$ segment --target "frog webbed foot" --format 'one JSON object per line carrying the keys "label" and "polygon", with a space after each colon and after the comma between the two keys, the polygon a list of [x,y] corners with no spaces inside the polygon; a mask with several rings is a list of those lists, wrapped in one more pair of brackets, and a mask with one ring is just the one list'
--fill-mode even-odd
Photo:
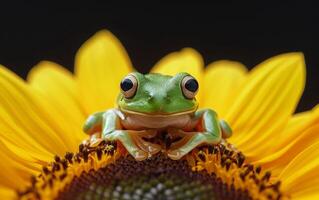
{"label": "frog webbed foot", "polygon": [[153,130],[143,130],[139,131],[131,130],[116,130],[111,133],[105,135],[103,139],[112,141],[116,140],[119,140],[129,153],[137,160],[144,160],[157,153],[161,150],[161,146],[156,144],[151,143],[146,141],[142,138],[148,136],[149,134],[153,134]]}
{"label": "frog webbed foot", "polygon": [[91,134],[89,138],[85,140],[83,140],[82,144],[89,146],[90,148],[94,148],[100,145],[102,141],[103,143],[104,139],[101,138],[101,133],[97,132],[98,133]]}
{"label": "frog webbed foot", "polygon": [[178,160],[198,146],[202,144],[216,144],[220,142],[221,141],[221,137],[216,137],[212,134],[208,132],[185,132],[181,130],[178,132],[184,132],[184,137],[178,141],[172,144],[170,149],[169,149],[167,153],[168,157],[169,157],[174,160]]}

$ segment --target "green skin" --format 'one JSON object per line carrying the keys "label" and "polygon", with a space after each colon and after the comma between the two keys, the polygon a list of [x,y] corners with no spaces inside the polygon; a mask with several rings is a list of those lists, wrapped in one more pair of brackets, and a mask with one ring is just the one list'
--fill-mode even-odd
{"label": "green skin", "polygon": [[184,96],[181,84],[184,77],[190,75],[186,73],[179,73],[174,76],[170,76],[158,74],[148,74],[144,75],[137,72],[131,73],[137,80],[137,88],[134,96],[126,99],[122,93],[120,93],[117,100],[118,108],[96,113],[90,116],[85,123],[83,129],[86,133],[91,135],[90,144],[98,144],[101,140],[120,141],[130,154],[137,160],[143,160],[160,151],[163,150],[159,145],[148,142],[143,139],[154,137],[157,133],[165,131],[172,137],[181,135],[182,139],[172,144],[170,148],[166,152],[171,159],[178,160],[188,153],[196,147],[202,144],[217,144],[221,142],[223,138],[231,137],[232,131],[229,125],[223,120],[219,120],[215,111],[209,109],[197,110],[198,104],[195,98],[189,99]]}

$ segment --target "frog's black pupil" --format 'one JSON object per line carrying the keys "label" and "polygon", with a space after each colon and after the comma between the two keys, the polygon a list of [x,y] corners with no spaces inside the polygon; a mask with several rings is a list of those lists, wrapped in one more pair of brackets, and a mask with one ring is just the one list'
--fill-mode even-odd
{"label": "frog's black pupil", "polygon": [[131,80],[127,78],[123,80],[120,85],[121,89],[126,92],[126,91],[130,90],[133,86],[133,84],[132,80]]}
{"label": "frog's black pupil", "polygon": [[186,81],[185,86],[186,89],[192,92],[196,92],[198,89],[198,82],[194,79],[190,79]]}

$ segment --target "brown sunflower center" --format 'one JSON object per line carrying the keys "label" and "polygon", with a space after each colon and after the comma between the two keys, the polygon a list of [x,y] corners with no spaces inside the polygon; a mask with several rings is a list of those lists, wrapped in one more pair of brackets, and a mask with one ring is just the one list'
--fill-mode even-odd
{"label": "brown sunflower center", "polygon": [[161,155],[158,155],[145,161],[135,161],[132,157],[120,158],[117,162],[97,171],[91,171],[88,173],[84,173],[79,177],[75,178],[70,185],[61,192],[58,199],[69,199],[73,198],[82,199],[132,199],[133,197],[136,199],[249,199],[248,192],[229,187],[225,184],[213,174],[210,175],[204,171],[199,173],[192,170],[186,160],[174,161]]}
{"label": "brown sunflower center", "polygon": [[58,199],[173,199],[280,199],[282,195],[279,189],[280,182],[272,183],[269,181],[271,174],[268,172],[263,173],[260,168],[245,164],[243,155],[230,149],[223,145],[207,146],[200,147],[195,150],[184,158],[179,160],[171,160],[163,154],[159,153],[144,161],[136,161],[130,156],[118,145],[111,143],[103,143],[92,149],[81,145],[79,153],[74,155],[69,153],[63,158],[56,157],[54,163],[48,167],[43,168],[43,171],[39,177],[33,178],[31,186],[24,191],[19,193],[19,198],[24,199],[32,198],[43,199],[51,198]]}

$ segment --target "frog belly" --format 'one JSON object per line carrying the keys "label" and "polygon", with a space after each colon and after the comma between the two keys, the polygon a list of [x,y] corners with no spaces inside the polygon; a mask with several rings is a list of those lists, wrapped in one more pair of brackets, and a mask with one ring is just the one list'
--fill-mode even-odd
{"label": "frog belly", "polygon": [[174,116],[166,115],[168,116],[162,115],[158,116],[154,115],[147,115],[133,114],[129,113],[127,114],[123,114],[125,115],[125,119],[121,121],[122,126],[126,129],[140,130],[145,129],[164,129],[170,127],[176,128],[180,128],[181,129],[186,127],[191,121],[191,115],[189,114],[173,115]]}

